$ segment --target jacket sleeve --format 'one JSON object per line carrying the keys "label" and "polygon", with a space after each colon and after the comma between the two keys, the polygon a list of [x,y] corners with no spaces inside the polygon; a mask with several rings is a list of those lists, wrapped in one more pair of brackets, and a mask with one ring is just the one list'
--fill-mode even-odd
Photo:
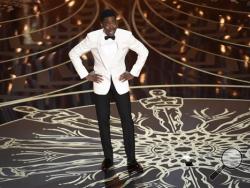
{"label": "jacket sleeve", "polygon": [[70,59],[72,62],[74,67],[81,79],[85,78],[89,73],[88,72],[84,65],[82,64],[81,55],[90,51],[91,49],[91,42],[88,35],[87,35],[85,39],[84,39],[78,44],[70,50],[69,55]]}
{"label": "jacket sleeve", "polygon": [[130,49],[137,53],[137,59],[130,72],[133,76],[138,77],[146,61],[148,54],[149,53],[147,48],[138,40],[130,33],[130,36],[128,41],[129,43],[129,49]]}

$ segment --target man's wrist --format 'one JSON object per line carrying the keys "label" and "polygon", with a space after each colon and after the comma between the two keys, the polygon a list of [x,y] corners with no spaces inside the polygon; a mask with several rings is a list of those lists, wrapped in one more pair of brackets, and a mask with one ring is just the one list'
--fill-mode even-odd
{"label": "man's wrist", "polygon": [[133,77],[137,77],[130,72],[128,72],[131,76],[131,77],[135,78]]}

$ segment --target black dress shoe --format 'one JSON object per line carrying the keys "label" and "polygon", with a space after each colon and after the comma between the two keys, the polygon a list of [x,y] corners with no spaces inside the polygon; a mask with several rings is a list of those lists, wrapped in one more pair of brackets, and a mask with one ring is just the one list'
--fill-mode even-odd
{"label": "black dress shoe", "polygon": [[102,163],[102,166],[101,167],[103,171],[107,171],[112,165],[113,167],[113,161],[111,159],[107,159],[105,158]]}
{"label": "black dress shoe", "polygon": [[135,161],[134,163],[128,163],[127,168],[128,172],[130,173],[134,172],[141,173],[143,172],[143,168],[139,163]]}

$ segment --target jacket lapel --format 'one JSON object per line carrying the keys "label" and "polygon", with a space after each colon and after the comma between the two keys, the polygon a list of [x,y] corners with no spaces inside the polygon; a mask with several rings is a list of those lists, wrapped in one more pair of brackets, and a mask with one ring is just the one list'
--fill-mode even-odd
{"label": "jacket lapel", "polygon": [[107,58],[101,49],[101,44],[103,39],[104,41],[104,37],[103,32],[104,31],[100,30],[100,35],[98,36],[97,43],[97,47],[100,58],[102,61],[106,69],[108,70],[107,61],[107,59],[105,58]]}

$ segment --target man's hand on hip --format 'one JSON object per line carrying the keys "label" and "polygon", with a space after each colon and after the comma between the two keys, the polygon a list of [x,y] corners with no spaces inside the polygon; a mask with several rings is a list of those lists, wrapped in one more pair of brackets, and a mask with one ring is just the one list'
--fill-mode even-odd
{"label": "man's hand on hip", "polygon": [[133,79],[134,77],[131,73],[126,71],[125,73],[124,71],[124,73],[120,75],[119,80],[123,82],[129,80]]}
{"label": "man's hand on hip", "polygon": [[90,81],[98,83],[101,83],[103,80],[102,75],[96,74],[93,72],[92,72],[90,73],[86,76],[86,78],[89,82]]}

